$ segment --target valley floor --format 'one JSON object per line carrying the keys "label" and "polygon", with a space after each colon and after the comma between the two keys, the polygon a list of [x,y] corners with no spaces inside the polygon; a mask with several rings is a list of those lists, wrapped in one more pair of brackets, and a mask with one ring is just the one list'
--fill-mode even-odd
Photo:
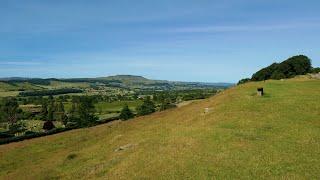
{"label": "valley floor", "polygon": [[[195,102],[178,108],[123,122],[119,121],[90,128],[75,130],[63,133],[0,146],[0,179],[136,179],[268,179],[320,179],[320,80],[297,79],[280,81],[270,81],[244,84],[227,90],[209,99]],[[261,86],[265,88],[266,95],[262,97],[256,96],[256,88]]]}

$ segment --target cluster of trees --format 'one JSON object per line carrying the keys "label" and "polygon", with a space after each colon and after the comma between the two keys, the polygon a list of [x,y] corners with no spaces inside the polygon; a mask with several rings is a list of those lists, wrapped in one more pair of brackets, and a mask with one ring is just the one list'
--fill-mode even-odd
{"label": "cluster of trees", "polygon": [[52,97],[54,96],[49,96],[49,98],[48,99],[44,98],[42,100],[41,110],[40,114],[41,120],[48,121],[63,121],[65,124],[68,118],[65,112],[65,110],[64,105],[62,101],[57,101]]}
{"label": "cluster of trees", "polygon": [[64,89],[59,89],[49,90],[33,91],[29,91],[21,92],[20,91],[19,96],[25,96],[23,97],[30,96],[50,96],[63,94],[74,93],[82,93],[83,91],[84,90],[76,89],[72,89],[66,88]]}
{"label": "cluster of trees", "polygon": [[38,85],[50,85],[52,80],[58,80],[53,78],[51,79],[45,79],[35,78],[31,79],[25,78],[12,78],[14,79],[3,80],[3,82],[10,83],[8,84],[15,85],[17,83],[25,83],[25,82]]}
{"label": "cluster of trees", "polygon": [[[127,101],[141,99],[143,96],[143,103],[136,108],[134,113],[127,104],[121,109],[119,117],[112,117],[112,119],[118,119],[127,120],[135,117],[136,116],[144,116],[158,111],[162,111],[167,109],[176,107],[176,104],[185,100],[202,99],[211,96],[216,93],[216,89],[198,89],[186,90],[150,91],[130,91],[123,93],[106,95],[98,94],[100,95],[84,96],[69,95],[64,93],[77,92],[81,92],[75,89],[61,89],[57,90],[49,90],[30,92],[23,92],[16,98],[6,98],[0,99],[0,125],[6,125],[7,131],[5,132],[0,132],[0,139],[3,138],[3,134],[13,136],[18,134],[18,137],[23,137],[39,133],[49,133],[55,131],[59,131],[65,128],[54,128],[57,121],[62,122],[66,128],[79,128],[92,126],[101,123],[96,115],[96,110],[94,105],[99,102]],[[47,131],[41,132],[35,132],[28,130],[23,122],[29,119],[44,121],[43,129]],[[19,108],[19,105],[29,105],[31,106],[21,106],[23,110]],[[59,94],[65,94],[63,95],[53,97],[53,95],[57,95]],[[64,108],[66,103],[69,108]]]}
{"label": "cluster of trees", "polygon": [[[137,114],[139,116],[147,115],[156,112],[157,110],[162,111],[167,109],[174,108],[176,107],[176,103],[183,101],[199,99],[203,99],[209,97],[213,95],[218,91],[214,89],[194,89],[192,90],[179,90],[152,92],[145,91],[144,94],[146,94],[142,104],[136,108]],[[134,115],[127,105],[125,105],[120,113],[120,119],[126,120],[134,117]],[[150,98],[153,97],[152,99]]]}
{"label": "cluster of trees", "polygon": [[239,84],[245,83],[249,81],[261,81],[271,79],[276,79],[276,80],[295,77],[297,75],[304,75],[308,73],[314,73],[318,71],[320,71],[319,68],[313,68],[311,64],[311,60],[306,56],[302,55],[297,55],[299,56],[294,56],[280,63],[274,63],[269,66],[264,68],[253,74],[253,75],[250,80],[249,78],[248,78],[240,80],[238,83]]}
{"label": "cluster of trees", "polygon": [[[139,116],[142,116],[150,114],[156,112],[156,106],[152,100],[151,100],[150,96],[147,96],[144,100],[142,104],[136,108],[138,117]],[[128,105],[125,105],[121,111],[120,114],[119,118],[123,120],[127,120],[133,118],[135,116],[133,112],[129,109]]]}
{"label": "cluster of trees", "polygon": [[68,126],[68,124],[72,126],[82,127],[86,127],[90,126],[95,125],[98,119],[98,118],[95,114],[95,112],[94,99],[89,96],[74,96],[72,100],[72,105],[67,123]]}
{"label": "cluster of trees", "polygon": [[293,77],[297,75],[303,75],[310,72],[312,69],[311,63],[310,59],[306,56],[302,55],[298,55],[300,56],[296,56],[292,57],[281,63],[274,63],[271,65],[267,67],[262,69],[254,74],[251,79],[254,81],[260,81],[270,79],[281,79]]}
{"label": "cluster of trees", "polygon": [[16,99],[14,98],[4,98],[0,104],[0,122],[7,122],[9,126],[9,130],[10,134],[13,134],[21,132],[25,130],[25,125],[18,121],[21,119],[22,115],[23,114],[21,108],[20,110],[19,105]]}
{"label": "cluster of trees", "polygon": [[[36,115],[38,119],[45,121],[43,128],[45,130],[50,130],[55,128],[53,122],[58,121],[62,122],[66,127],[86,127],[91,126],[96,124],[98,119],[95,113],[94,99],[88,96],[74,96],[72,99],[72,107],[70,111],[66,113],[63,101],[58,98],[54,99],[52,95],[47,98],[41,98],[41,108],[40,112]],[[26,113],[19,106],[18,100],[15,98],[3,98],[0,103],[0,122],[3,122],[8,125],[8,134],[14,134],[26,131],[24,123],[19,120],[26,119]]]}

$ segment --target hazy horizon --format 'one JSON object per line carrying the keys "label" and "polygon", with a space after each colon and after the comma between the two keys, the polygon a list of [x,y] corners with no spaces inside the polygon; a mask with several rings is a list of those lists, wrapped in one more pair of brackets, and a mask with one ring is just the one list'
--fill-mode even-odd
{"label": "hazy horizon", "polygon": [[312,0],[307,2],[293,0],[259,2],[251,0],[232,0],[227,2],[203,0],[199,1],[166,0],[162,1],[136,1],[116,0],[103,1],[97,0],[89,1],[45,1],[31,0],[27,2],[23,2],[16,0],[5,0],[0,2],[0,18],[1,22],[0,37],[0,77],[60,78],[71,78],[100,77],[123,74],[138,75],[151,79],[196,82],[230,82],[234,83],[243,78],[248,77],[261,68],[269,65],[274,62],[280,62],[292,56],[302,54],[307,55],[312,61],[313,66],[320,67],[320,53],[319,49],[320,35],[320,13],[318,9],[320,2]]}

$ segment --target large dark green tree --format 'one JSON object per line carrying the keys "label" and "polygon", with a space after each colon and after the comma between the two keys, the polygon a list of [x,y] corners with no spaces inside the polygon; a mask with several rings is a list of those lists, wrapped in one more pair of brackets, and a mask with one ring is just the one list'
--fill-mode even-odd
{"label": "large dark green tree", "polygon": [[150,114],[156,111],[156,108],[154,103],[152,102],[150,97],[149,96],[147,97],[146,98],[141,106],[138,106],[137,111],[138,115],[141,116]]}
{"label": "large dark green tree", "polygon": [[120,119],[125,120],[126,120],[130,119],[134,117],[134,115],[130,109],[129,109],[128,105],[125,105],[121,111],[120,115]]}
{"label": "large dark green tree", "polygon": [[12,125],[16,123],[17,123],[22,112],[22,111],[19,107],[17,100],[14,98],[6,98],[3,103],[1,107],[1,113],[2,119]]}
{"label": "large dark green tree", "polygon": [[281,63],[274,63],[271,65],[267,67],[260,70],[254,74],[253,75],[251,79],[253,81],[260,81],[270,79],[278,79],[291,78],[297,75],[303,75],[308,73],[312,71],[311,61],[307,56],[301,55],[297,55],[299,56],[294,56],[286,60]]}
{"label": "large dark green tree", "polygon": [[95,110],[94,101],[91,97],[87,96],[81,96],[83,97],[79,97],[78,113],[79,115],[78,124],[83,127],[85,127],[90,126],[95,124],[98,119],[95,115]]}
{"label": "large dark green tree", "polygon": [[56,111],[57,120],[62,121],[65,125],[67,122],[68,117],[66,115],[64,105],[62,101],[61,99],[57,107],[57,113]]}
{"label": "large dark green tree", "polygon": [[48,118],[48,104],[47,100],[44,99],[42,102],[40,115],[42,120],[47,120]]}

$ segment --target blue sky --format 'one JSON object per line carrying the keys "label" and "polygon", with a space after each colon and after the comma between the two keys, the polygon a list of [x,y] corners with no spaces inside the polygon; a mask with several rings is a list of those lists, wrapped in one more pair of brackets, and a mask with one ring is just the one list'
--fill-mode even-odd
{"label": "blue sky", "polygon": [[276,61],[281,61],[293,55],[304,54],[311,58],[314,66],[320,66],[320,0],[308,0],[304,1],[296,0],[232,0],[224,1],[218,0],[110,0],[70,0],[66,1],[58,0],[30,0],[26,1],[16,0],[0,0],[0,77],[20,76],[27,77],[98,77],[119,74],[143,75],[149,78],[186,81],[219,82],[235,82]]}

